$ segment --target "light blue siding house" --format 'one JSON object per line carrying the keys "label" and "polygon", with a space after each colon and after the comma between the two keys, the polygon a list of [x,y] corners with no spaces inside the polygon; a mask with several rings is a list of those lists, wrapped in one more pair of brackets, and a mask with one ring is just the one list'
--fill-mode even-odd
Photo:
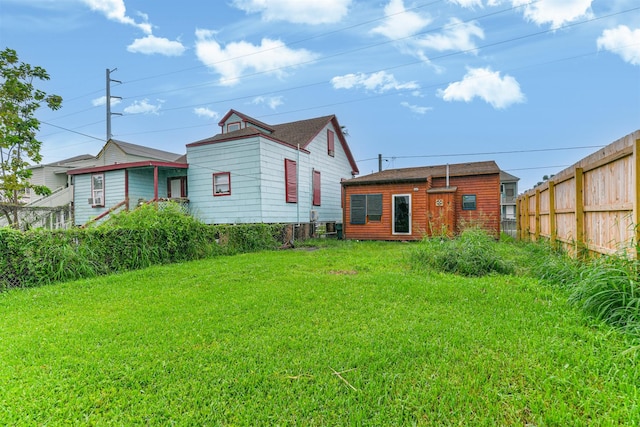
{"label": "light blue siding house", "polygon": [[340,222],[342,218],[341,181],[358,174],[358,169],[337,119],[334,115],[275,125],[266,124],[234,110],[230,110],[219,123],[221,130],[220,134],[187,145],[189,204],[191,213],[206,223],[279,223]]}
{"label": "light blue siding house", "polygon": [[110,139],[105,145],[91,166],[86,166],[66,171],[73,181],[74,225],[83,225],[90,221],[102,218],[114,211],[133,208],[140,202],[167,199],[187,199],[186,175],[186,156]]}
{"label": "light blue siding house", "polygon": [[175,199],[187,204],[192,215],[209,224],[252,223],[319,223],[342,222],[342,181],[359,173],[339,123],[334,115],[275,125],[268,125],[232,109],[220,122],[221,134],[186,145],[186,156],[119,141],[110,140],[91,164],[67,171],[73,181],[74,225],[83,225],[93,220],[101,220],[114,211],[133,208],[142,202]]}

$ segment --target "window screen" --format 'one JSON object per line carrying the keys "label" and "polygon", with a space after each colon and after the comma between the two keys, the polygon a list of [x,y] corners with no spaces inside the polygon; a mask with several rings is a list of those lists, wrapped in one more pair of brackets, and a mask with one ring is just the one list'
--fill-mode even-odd
{"label": "window screen", "polygon": [[366,224],[366,207],[367,195],[351,195],[350,202],[350,224]]}
{"label": "window screen", "polygon": [[462,209],[465,210],[475,210],[476,208],[476,195],[463,195],[462,198]]}

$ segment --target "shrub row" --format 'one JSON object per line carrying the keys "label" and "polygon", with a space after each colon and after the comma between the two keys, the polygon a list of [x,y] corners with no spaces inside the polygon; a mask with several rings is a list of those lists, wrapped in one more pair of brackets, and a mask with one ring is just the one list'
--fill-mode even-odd
{"label": "shrub row", "polygon": [[119,213],[107,222],[92,228],[48,231],[40,229],[23,232],[0,227],[0,290],[12,287],[28,287],[113,273],[142,268],[157,264],[180,262],[220,255],[277,248],[283,240],[284,226],[261,224],[208,226],[184,213],[178,205],[169,203],[160,206],[146,205],[133,211]]}

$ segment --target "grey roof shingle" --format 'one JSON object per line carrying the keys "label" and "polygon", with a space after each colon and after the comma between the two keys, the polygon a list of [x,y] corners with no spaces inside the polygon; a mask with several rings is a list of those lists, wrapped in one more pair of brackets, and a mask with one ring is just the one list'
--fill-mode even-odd
{"label": "grey roof shingle", "polygon": [[[390,169],[375,173],[347,180],[342,183],[345,185],[349,185],[400,182],[423,181],[430,177],[446,177],[447,165],[437,165],[435,166],[414,167],[410,168]],[[476,162],[453,164],[449,164],[449,177],[461,176],[495,174],[499,174],[500,170],[495,161],[483,161],[481,162]]]}
{"label": "grey roof shingle", "polygon": [[136,156],[152,158],[158,160],[173,162],[174,161],[182,156],[181,154],[174,153],[148,147],[112,139],[110,141],[121,149],[124,153]]}

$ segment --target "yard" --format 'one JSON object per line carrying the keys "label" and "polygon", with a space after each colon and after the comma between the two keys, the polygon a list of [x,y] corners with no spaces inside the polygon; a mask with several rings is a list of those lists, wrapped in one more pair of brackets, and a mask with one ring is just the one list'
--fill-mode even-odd
{"label": "yard", "polygon": [[506,274],[474,278],[411,269],[407,255],[415,244],[348,241],[326,247],[244,254],[151,268],[122,274],[0,293],[0,418],[4,425],[364,425],[640,425],[640,376],[637,343],[607,326],[592,322],[567,302],[567,295],[530,279]]}

